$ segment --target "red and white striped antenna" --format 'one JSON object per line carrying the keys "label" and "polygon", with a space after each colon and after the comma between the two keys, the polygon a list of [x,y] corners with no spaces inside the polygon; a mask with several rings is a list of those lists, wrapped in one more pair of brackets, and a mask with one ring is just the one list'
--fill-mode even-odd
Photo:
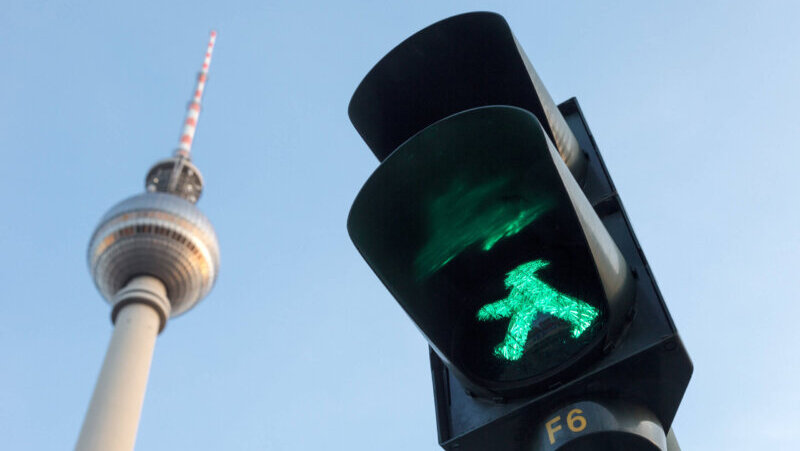
{"label": "red and white striped antenna", "polygon": [[190,157],[192,143],[195,133],[201,107],[201,103],[216,38],[216,31],[211,31],[208,45],[203,65],[198,77],[197,83],[193,98],[189,104],[179,145],[174,154],[175,157],[189,159]]}

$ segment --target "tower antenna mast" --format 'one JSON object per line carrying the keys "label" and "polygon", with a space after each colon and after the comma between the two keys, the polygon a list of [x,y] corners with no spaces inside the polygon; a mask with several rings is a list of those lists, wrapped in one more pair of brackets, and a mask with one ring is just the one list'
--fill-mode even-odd
{"label": "tower antenna mast", "polygon": [[169,182],[169,191],[174,191],[179,181],[181,172],[180,167],[184,165],[184,160],[191,159],[191,149],[200,113],[202,100],[216,38],[216,31],[211,31],[209,40],[203,64],[200,72],[198,76],[193,98],[188,105],[182,133],[179,142],[179,147],[175,150],[174,155],[178,160],[179,169],[172,172]]}
{"label": "tower antenna mast", "polygon": [[198,75],[197,83],[192,100],[188,105],[183,131],[178,148],[173,155],[176,157],[190,158],[191,148],[200,112],[202,99],[204,91],[216,38],[216,31],[211,31],[208,45],[201,71]]}

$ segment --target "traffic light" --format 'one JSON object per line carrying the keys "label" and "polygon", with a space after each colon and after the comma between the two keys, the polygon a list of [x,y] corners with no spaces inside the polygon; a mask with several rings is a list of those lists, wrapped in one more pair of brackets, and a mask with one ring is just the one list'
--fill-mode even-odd
{"label": "traffic light", "polygon": [[493,395],[526,391],[586,359],[616,336],[633,306],[634,280],[622,256],[533,114],[514,106],[487,106],[455,114],[422,130],[387,157],[366,183],[353,204],[348,224],[350,235],[362,255],[443,358],[459,370],[473,391]]}
{"label": "traffic light", "polygon": [[[420,31],[395,48],[373,68],[355,92],[348,111],[354,125],[381,163],[356,197],[348,219],[348,230],[357,249],[430,343],[440,442],[444,448],[477,449],[603,449],[601,443],[633,449],[665,449],[665,436],[693,370],[575,100],[556,106],[502,17],[489,13],[471,13],[447,19]],[[658,427],[641,429],[643,422]]]}

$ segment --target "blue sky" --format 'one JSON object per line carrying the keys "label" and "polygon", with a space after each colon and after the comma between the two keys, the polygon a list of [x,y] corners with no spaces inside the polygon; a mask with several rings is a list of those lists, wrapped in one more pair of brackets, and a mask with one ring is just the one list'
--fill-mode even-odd
{"label": "blue sky", "polygon": [[0,277],[0,436],[7,449],[61,450],[74,445],[111,332],[109,309],[93,286],[85,262],[86,245],[100,216],[117,201],[141,191],[147,168],[174,149],[210,28],[219,32],[194,148],[194,160],[205,176],[206,190],[198,205],[215,224],[222,250],[221,274],[211,295],[191,312],[169,323],[157,344],[137,442],[140,450],[438,449],[426,342],[355,251],[344,226],[352,199],[378,163],[349,122],[346,112],[350,96],[367,71],[396,44],[432,22],[462,12],[491,9],[505,16],[556,102],[577,96],[696,368],[674,426],[683,449],[800,449],[800,341],[793,321],[800,316],[796,295],[800,232],[796,106],[800,104],[800,15],[795,2],[551,2],[158,2],[10,1],[0,11]]}

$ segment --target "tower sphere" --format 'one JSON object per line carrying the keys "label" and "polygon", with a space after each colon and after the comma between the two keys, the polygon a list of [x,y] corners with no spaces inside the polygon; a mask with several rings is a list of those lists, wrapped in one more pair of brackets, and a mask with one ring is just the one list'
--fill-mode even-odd
{"label": "tower sphere", "polygon": [[215,232],[209,220],[193,203],[174,194],[156,191],[143,193],[124,200],[113,207],[103,216],[90,241],[88,252],[88,264],[96,286],[108,302],[113,304],[114,295],[136,276],[149,275],[157,278],[165,285],[171,308],[167,315],[174,317],[188,310],[208,294],[213,286],[219,269],[219,247]]}

